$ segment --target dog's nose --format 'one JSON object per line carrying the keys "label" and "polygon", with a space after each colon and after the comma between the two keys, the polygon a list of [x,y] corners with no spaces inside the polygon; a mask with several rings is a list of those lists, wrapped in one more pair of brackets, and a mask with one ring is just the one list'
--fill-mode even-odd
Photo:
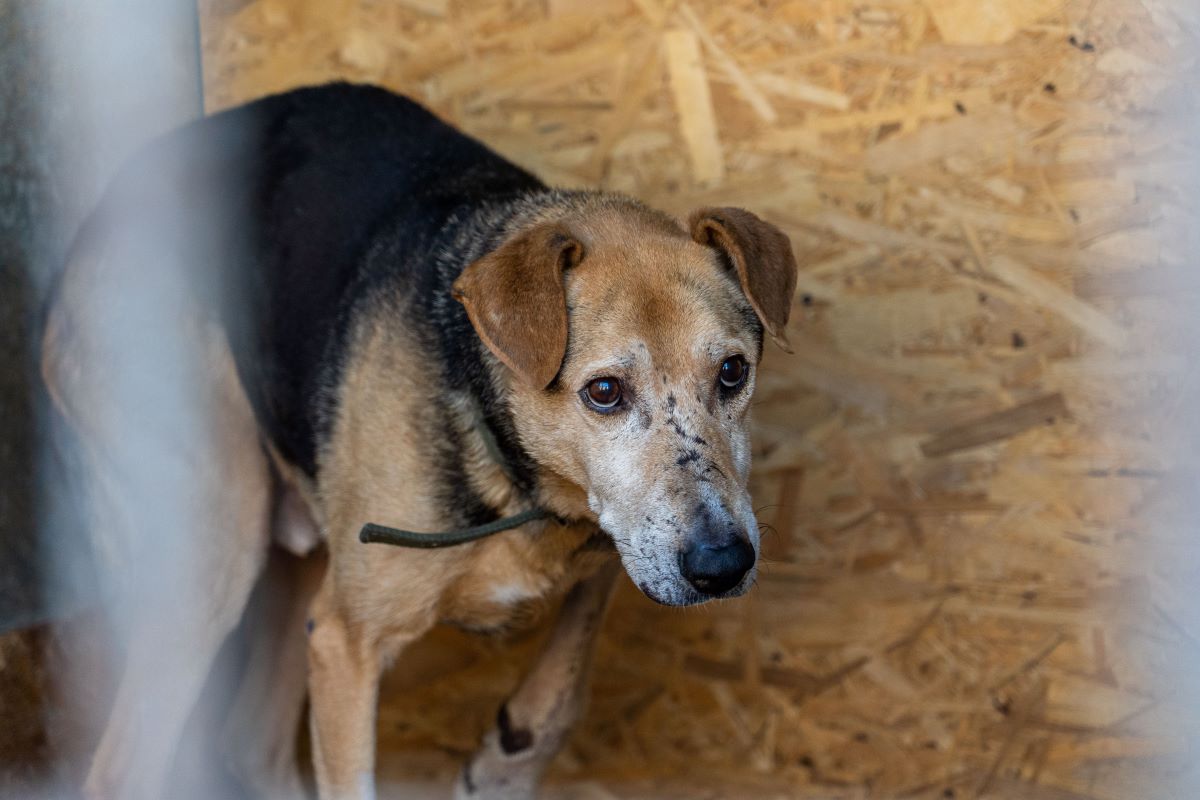
{"label": "dog's nose", "polygon": [[721,595],[738,585],[754,564],[755,556],[753,547],[743,537],[735,536],[717,543],[709,543],[701,539],[694,539],[680,554],[679,562],[682,575],[698,591],[707,595]]}

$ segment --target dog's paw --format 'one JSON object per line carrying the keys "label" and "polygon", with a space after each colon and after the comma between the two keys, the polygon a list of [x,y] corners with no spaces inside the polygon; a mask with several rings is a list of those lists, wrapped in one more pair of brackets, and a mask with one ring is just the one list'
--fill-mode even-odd
{"label": "dog's paw", "polygon": [[454,800],[533,800],[537,793],[538,776],[530,774],[529,765],[519,764],[505,765],[492,763],[485,768],[478,759],[471,759],[460,771],[454,790]]}

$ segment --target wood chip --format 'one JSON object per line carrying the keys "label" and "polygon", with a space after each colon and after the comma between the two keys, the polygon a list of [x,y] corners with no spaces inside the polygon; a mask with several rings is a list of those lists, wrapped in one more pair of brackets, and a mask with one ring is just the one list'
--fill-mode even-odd
{"label": "wood chip", "polygon": [[673,30],[665,33],[663,38],[672,91],[681,132],[691,160],[693,178],[698,184],[718,185],[724,177],[724,162],[718,137],[716,121],[707,79],[701,60],[698,38],[692,31]]}
{"label": "wood chip", "polygon": [[921,444],[921,452],[927,457],[937,457],[1005,439],[1035,427],[1052,423],[1067,415],[1067,408],[1063,397],[1059,392],[1028,401],[1008,409],[947,429]]}
{"label": "wood chip", "polygon": [[1022,27],[1056,11],[1061,4],[1058,0],[925,0],[925,4],[944,41],[955,44],[983,45],[1005,43]]}
{"label": "wood chip", "polygon": [[1030,301],[1052,313],[1060,315],[1094,337],[1116,348],[1124,347],[1127,341],[1127,332],[1097,309],[1023,264],[1009,257],[1001,255],[990,260],[986,269],[993,275],[1027,296]]}

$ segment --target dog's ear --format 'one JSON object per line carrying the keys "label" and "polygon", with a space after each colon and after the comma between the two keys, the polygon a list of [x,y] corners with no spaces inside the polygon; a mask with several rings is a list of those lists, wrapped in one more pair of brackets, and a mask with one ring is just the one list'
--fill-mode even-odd
{"label": "dog's ear", "polygon": [[797,265],[788,237],[779,229],[744,209],[722,207],[697,209],[689,218],[689,227],[693,239],[699,243],[716,248],[724,253],[736,273],[744,293],[771,338],[786,351],[792,352],[786,337],[786,328],[797,278]]}
{"label": "dog's ear", "polygon": [[539,224],[518,232],[493,251],[468,265],[452,286],[452,296],[464,305],[470,320],[481,340],[500,360],[523,379],[541,389],[549,385],[558,373],[566,350],[568,331],[567,311],[563,273],[583,258],[583,247],[562,224],[552,222]]}

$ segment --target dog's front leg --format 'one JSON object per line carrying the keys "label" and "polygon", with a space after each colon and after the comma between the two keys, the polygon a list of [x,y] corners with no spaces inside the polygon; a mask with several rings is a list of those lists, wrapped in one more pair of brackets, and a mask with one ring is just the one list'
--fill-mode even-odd
{"label": "dog's front leg", "polygon": [[[385,654],[381,637],[369,631],[367,625],[351,623],[333,601],[332,569],[315,599],[309,625],[309,676],[311,741],[319,795],[322,800],[367,800],[375,797],[374,785],[375,727],[378,684]],[[404,647],[427,630],[427,626],[413,626],[411,633],[388,636],[388,649]]]}
{"label": "dog's front leg", "polygon": [[460,800],[532,798],[543,772],[558,751],[583,708],[587,690],[587,677],[596,635],[602,623],[619,564],[615,561],[574,587],[565,599],[551,635],[537,661],[516,692],[500,709],[496,728],[486,735],[480,749],[463,768],[456,787],[456,797]]}

